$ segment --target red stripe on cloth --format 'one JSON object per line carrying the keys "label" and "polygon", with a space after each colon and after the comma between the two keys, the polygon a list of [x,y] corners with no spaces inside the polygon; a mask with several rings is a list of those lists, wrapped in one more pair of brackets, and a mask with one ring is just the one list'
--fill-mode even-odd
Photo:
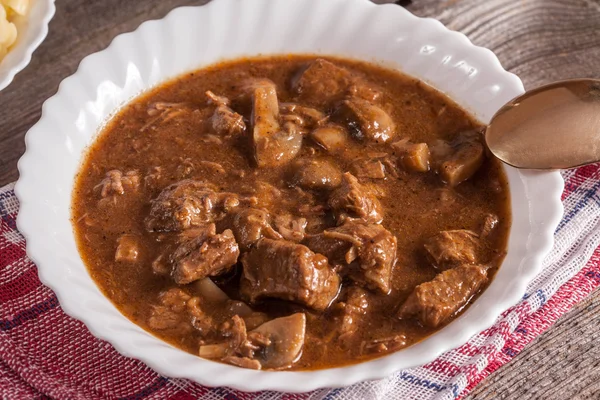
{"label": "red stripe on cloth", "polygon": [[425,365],[423,367],[437,373],[443,374],[447,376],[453,376],[457,375],[460,371],[460,367],[451,362],[444,360],[438,358],[432,362]]}
{"label": "red stripe on cloth", "polygon": [[[498,334],[505,338],[509,336],[511,328],[507,320],[501,320],[493,326],[481,332],[481,335],[485,337],[491,337],[496,334]],[[503,318],[514,308],[511,308],[502,314],[501,318]]]}
{"label": "red stripe on cloth", "polygon": [[479,348],[475,346],[468,343],[466,343],[458,348],[457,351],[459,353],[468,356],[474,356],[479,350]]}
{"label": "red stripe on cloth", "polygon": [[[470,382],[477,378],[479,374],[479,370],[475,364],[469,364],[465,365],[460,368],[460,372],[465,374],[467,378],[467,381]],[[482,354],[489,360],[489,358],[496,352],[490,352],[486,354]]]}
{"label": "red stripe on cloth", "polygon": [[593,164],[587,166],[581,167],[577,169],[571,178],[566,180],[565,184],[565,188],[563,192],[561,197],[563,201],[571,194],[576,191],[576,189],[588,179],[593,177],[597,177],[598,173],[600,169],[600,164]]}
{"label": "red stripe on cloth", "polygon": [[24,351],[5,335],[0,336],[0,352],[3,362],[31,386],[42,393],[44,393],[56,398],[81,399],[88,399],[99,398],[96,396],[90,396],[90,393],[84,393],[81,391],[75,390],[62,384],[59,380],[54,379],[50,374],[33,362]]}
{"label": "red stripe on cloth", "polygon": [[[504,347],[495,360],[489,363],[479,376],[468,384],[465,393],[469,392],[481,381],[517,355],[538,336],[546,331],[557,319],[590,294],[596,288],[600,286],[600,246],[595,251],[585,267],[565,284],[561,286],[555,294],[549,299],[547,303],[520,324],[515,331],[517,336],[511,336],[507,341]],[[506,354],[509,347],[512,351]]]}
{"label": "red stripe on cloth", "polygon": [[23,296],[38,288],[41,284],[38,277],[36,268],[31,268],[15,279],[0,286],[0,304],[3,304],[7,302]]}
{"label": "red stripe on cloth", "polygon": [[1,233],[5,231],[2,227],[0,230],[0,271],[1,271],[8,266],[24,258],[26,254],[23,246],[18,244],[12,243]]}
{"label": "red stripe on cloth", "polygon": [[176,393],[168,398],[168,400],[195,400],[198,398],[190,394],[184,391],[180,391]]}
{"label": "red stripe on cloth", "polygon": [[3,362],[0,359],[0,399],[28,399],[39,398],[41,394],[34,389],[24,380]]}
{"label": "red stripe on cloth", "polygon": [[600,164],[596,163],[597,164],[593,164],[581,167],[577,169],[575,175],[582,178],[584,180],[596,174],[600,168]]}

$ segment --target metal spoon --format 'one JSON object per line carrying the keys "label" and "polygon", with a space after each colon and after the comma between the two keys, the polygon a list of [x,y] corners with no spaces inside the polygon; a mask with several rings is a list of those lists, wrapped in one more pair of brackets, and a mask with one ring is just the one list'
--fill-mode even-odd
{"label": "metal spoon", "polygon": [[517,168],[538,169],[567,169],[598,162],[600,161],[600,80],[583,79],[556,82],[527,92],[512,100],[500,109],[492,119],[485,132],[485,140],[490,151],[502,161]]}

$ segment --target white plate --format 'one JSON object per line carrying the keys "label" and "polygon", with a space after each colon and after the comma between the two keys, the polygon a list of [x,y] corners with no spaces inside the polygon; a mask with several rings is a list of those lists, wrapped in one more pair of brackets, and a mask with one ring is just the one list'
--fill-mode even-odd
{"label": "white plate", "polygon": [[204,7],[188,7],[176,9],[163,19],[144,23],[134,32],[118,36],[107,49],[84,59],[76,73],[61,83],[58,93],[44,104],[42,118],[26,135],[27,151],[19,162],[20,178],[15,190],[21,203],[17,226],[27,239],[27,253],[38,266],[41,280],[55,291],[64,311],[85,323],[94,335],[111,343],[124,355],[140,359],[164,376],[188,378],[208,386],[226,386],[249,391],[269,389],[296,392],[348,385],[364,380],[382,378],[399,370],[431,361],[443,352],[463,344],[473,335],[491,326],[501,312],[513,305],[523,296],[526,286],[541,269],[543,259],[552,247],[554,231],[562,215],[561,194],[564,183],[558,172],[523,172],[507,167],[511,194],[513,220],[507,257],[492,284],[464,314],[449,325],[416,345],[379,359],[348,367],[306,372],[271,372],[248,370],[204,360],[170,346],[149,334],[125,318],[101,293],[89,275],[78,254],[70,221],[70,203],[74,180],[83,153],[111,113],[142,91],[179,74],[224,59],[247,55],[278,53],[322,53],[380,62],[422,79],[446,93],[485,123],[506,102],[523,91],[522,82],[515,76],[505,71],[491,51],[472,45],[464,35],[448,30],[435,20],[418,18],[396,5],[376,6],[366,0],[217,0]]}
{"label": "white plate", "polygon": [[13,80],[15,75],[26,67],[29,63],[33,53],[46,37],[48,33],[48,25],[55,12],[55,0],[31,0],[30,10],[26,16],[16,18],[15,23],[17,29],[18,35],[16,43],[12,46],[8,53],[0,62],[0,91],[9,85]]}

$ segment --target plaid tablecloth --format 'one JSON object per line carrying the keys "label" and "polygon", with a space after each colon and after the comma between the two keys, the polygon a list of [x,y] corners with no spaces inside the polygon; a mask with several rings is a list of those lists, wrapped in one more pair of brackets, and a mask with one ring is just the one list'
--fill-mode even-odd
{"label": "plaid tablecloth", "polygon": [[200,398],[233,400],[270,399],[455,399],[465,395],[485,377],[510,360],[563,314],[600,284],[600,168],[594,165],[563,173],[566,183],[563,199],[566,213],[555,234],[555,246],[545,261],[545,269],[530,285],[522,301],[504,313],[491,328],[473,337],[467,344],[443,355],[433,362],[422,367],[402,371],[387,379],[358,384],[347,388],[330,390],[326,389],[304,394],[286,394],[270,392],[245,393],[225,388],[209,388],[181,379],[170,379],[159,375],[138,361],[121,356],[107,343],[93,337],[83,324],[64,314],[53,292],[39,282],[36,267],[26,256],[24,239],[16,229],[17,201],[11,184],[0,190],[0,398],[5,399],[162,399],[183,400]]}

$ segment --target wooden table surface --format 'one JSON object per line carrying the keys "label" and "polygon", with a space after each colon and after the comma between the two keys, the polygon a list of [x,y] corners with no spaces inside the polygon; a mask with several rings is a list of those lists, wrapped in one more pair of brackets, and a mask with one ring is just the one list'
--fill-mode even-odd
{"label": "wooden table surface", "polygon": [[[579,77],[600,77],[600,0],[414,0],[406,7],[417,15],[437,18],[450,28],[464,33],[476,44],[489,48],[495,52],[505,68],[521,77],[527,89],[555,80]],[[160,18],[176,6],[205,4],[206,0],[57,0],[57,13],[50,25],[49,36],[35,53],[29,66],[17,76],[11,85],[0,93],[0,186],[16,180],[19,176],[15,165],[25,149],[23,135],[39,119],[42,103],[56,92],[60,81],[74,72],[83,57],[106,47],[117,34],[133,30],[144,20]],[[538,338],[508,364],[501,368],[484,381],[470,394],[469,399],[600,399],[600,346],[596,346],[594,338],[600,338],[600,292],[596,292],[565,315],[549,330]]]}

